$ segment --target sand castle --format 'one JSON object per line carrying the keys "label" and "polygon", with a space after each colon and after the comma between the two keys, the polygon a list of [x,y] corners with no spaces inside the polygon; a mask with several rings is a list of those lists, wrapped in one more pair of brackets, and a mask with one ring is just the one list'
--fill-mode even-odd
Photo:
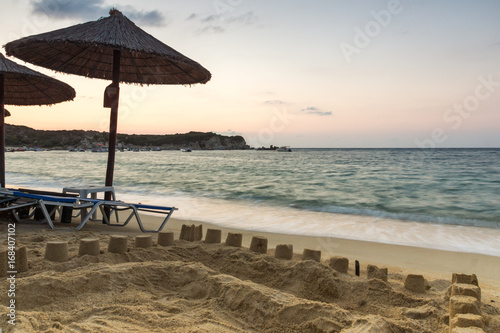
{"label": "sand castle", "polygon": [[127,250],[127,236],[115,235],[110,238],[108,246],[108,252],[113,253],[122,254],[120,253],[125,253]]}
{"label": "sand castle", "polygon": [[[293,253],[293,244],[279,244],[273,249],[268,249],[268,239],[262,236],[252,236],[249,249],[242,248],[243,235],[239,233],[228,233],[225,244],[221,243],[222,231],[218,229],[207,229],[204,241],[200,239],[197,244],[190,245],[201,229],[193,225],[182,229],[184,233],[176,242],[172,231],[158,233],[156,240],[150,235],[140,235],[133,237],[122,235],[110,235],[103,239],[99,237],[84,237],[78,240],[78,255],[74,249],[68,252],[68,241],[46,240],[43,259],[56,265],[103,256],[101,260],[108,261],[115,257],[119,262],[132,260],[129,265],[119,269],[141,270],[141,276],[149,270],[161,270],[161,276],[172,276],[173,281],[161,283],[180,283],[187,299],[204,299],[212,289],[217,292],[209,297],[223,297],[217,302],[224,302],[233,311],[244,305],[246,310],[240,316],[252,316],[252,310],[257,317],[248,317],[259,325],[265,325],[265,321],[259,324],[259,316],[284,316],[283,310],[290,312],[290,316],[279,320],[292,323],[302,331],[340,331],[340,327],[350,328],[344,332],[360,332],[364,329],[379,329],[375,332],[403,331],[416,332],[420,330],[381,317],[367,314],[361,315],[370,302],[375,302],[371,307],[383,304],[393,297],[410,301],[401,312],[404,319],[420,321],[437,315],[437,310],[422,303],[430,285],[423,275],[409,274],[401,277],[389,275],[388,269],[370,264],[362,266],[367,278],[356,276],[354,267],[349,270],[349,263],[360,261],[340,256],[333,256],[321,261],[321,251],[313,249],[304,249],[302,255]],[[441,323],[450,333],[471,332],[493,332],[485,330],[489,322],[481,313],[481,292],[476,275],[453,274],[452,283],[449,289],[449,316],[443,313]],[[221,269],[226,270],[230,262],[224,261],[225,256],[231,257],[238,270],[255,269],[250,276],[262,274],[263,281],[277,279],[278,284],[294,286],[290,291],[298,290],[301,295],[318,295],[304,302],[289,294],[279,294],[287,300],[284,304],[272,295],[276,291],[247,282],[236,282],[231,276],[219,277],[202,265],[173,261],[163,268],[152,262],[132,264],[141,252],[148,258],[156,258],[163,262],[158,251],[176,256],[194,256],[213,265],[213,260],[221,260]],[[111,276],[95,280],[99,285],[96,291],[113,288],[106,279],[120,280],[121,271],[99,272],[101,268],[93,271],[91,276]],[[345,292],[354,293],[345,297],[359,300],[353,305],[346,305],[357,310],[350,313],[336,306]],[[389,279],[400,279],[402,287],[408,294],[402,294],[389,285]],[[381,296],[382,300],[370,301],[370,292]],[[69,286],[76,285],[83,287],[87,282],[68,282]],[[28,270],[28,259],[24,248],[24,267]],[[55,281],[50,293],[58,293],[58,286]],[[282,275],[273,278],[273,272],[284,270]],[[261,314],[263,303],[269,314]],[[101,251],[102,244],[107,241],[107,250]],[[344,275],[348,280],[338,279]],[[188,252],[181,254],[181,248]],[[125,276],[135,277],[124,272]],[[386,293],[387,300],[383,300]]]}
{"label": "sand castle", "polygon": [[275,251],[275,258],[289,260],[291,260],[293,256],[293,245],[291,244],[279,244],[281,245],[277,245]]}
{"label": "sand castle", "polygon": [[205,244],[206,243],[214,244],[221,243],[222,235],[222,231],[218,229],[207,229],[205,240]]}
{"label": "sand castle", "polygon": [[329,266],[338,272],[341,273],[347,274],[349,266],[349,259],[344,257],[334,256],[329,259]]}
{"label": "sand castle", "polygon": [[243,237],[241,233],[230,233],[232,232],[228,233],[226,240],[225,245],[230,246],[237,247],[241,247],[242,245],[242,239]]}
{"label": "sand castle", "polygon": [[168,232],[162,231],[158,233],[157,244],[163,246],[170,246],[174,244],[174,233],[172,232]]}
{"label": "sand castle", "polygon": [[263,254],[267,254],[268,241],[267,238],[259,236],[254,236],[251,241],[250,248],[251,251]]}
{"label": "sand castle", "polygon": [[147,248],[152,247],[153,244],[151,235],[141,235],[135,237],[135,247],[140,248]]}
{"label": "sand castle", "polygon": [[452,284],[449,291],[450,297],[450,333],[471,332],[484,332],[484,319],[481,314],[481,290],[479,287],[477,276],[474,274],[470,275],[453,273],[452,278]]}
{"label": "sand castle", "polygon": [[45,255],[45,259],[50,260],[48,261],[61,262],[68,261],[69,259],[68,248],[68,242],[66,241],[51,241],[53,242],[48,242],[46,245]]}
{"label": "sand castle", "polygon": [[85,238],[80,240],[78,256],[87,255],[91,255],[96,256],[100,254],[100,248],[99,239],[95,238]]}
{"label": "sand castle", "polygon": [[304,249],[303,251],[302,260],[312,260],[318,262],[322,261],[321,260],[321,251],[317,250],[308,249]]}
{"label": "sand castle", "polygon": [[412,274],[408,274],[405,279],[404,285],[406,289],[412,291],[416,293],[424,293],[426,288],[425,279],[422,275]]}
{"label": "sand castle", "polygon": [[190,226],[184,225],[183,224],[181,231],[179,239],[193,242],[194,241],[200,241],[202,238],[203,229],[202,231],[202,225],[196,226],[194,224]]}
{"label": "sand castle", "polygon": [[[25,246],[21,246],[16,249],[16,255],[14,259],[15,270],[18,272],[26,272],[28,269],[27,251]],[[8,263],[9,261],[9,251],[5,250],[6,251],[0,251],[0,277],[4,277],[7,276],[7,272],[10,271]]]}

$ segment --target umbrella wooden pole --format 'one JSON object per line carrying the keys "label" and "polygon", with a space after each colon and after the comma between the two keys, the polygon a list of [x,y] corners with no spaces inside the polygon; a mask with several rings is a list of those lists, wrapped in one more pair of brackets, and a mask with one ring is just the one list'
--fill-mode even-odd
{"label": "umbrella wooden pole", "polygon": [[[105,186],[113,186],[114,164],[115,160],[116,146],[118,111],[119,97],[119,93],[118,92],[118,96],[111,108],[110,119],[110,124],[108,150],[108,159],[106,175]],[[119,88],[120,74],[120,66],[121,50],[113,50],[113,86]],[[106,192],[105,196],[105,200],[111,200],[111,192]]]}
{"label": "umbrella wooden pole", "polygon": [[5,116],[4,101],[5,97],[4,84],[4,75],[0,73],[0,185],[3,189],[5,186]]}

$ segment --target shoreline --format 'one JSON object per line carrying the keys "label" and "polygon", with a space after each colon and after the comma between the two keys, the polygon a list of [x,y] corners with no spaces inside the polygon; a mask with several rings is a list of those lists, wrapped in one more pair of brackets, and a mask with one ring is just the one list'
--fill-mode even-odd
{"label": "shoreline", "polygon": [[[412,274],[421,274],[432,279],[451,280],[452,273],[476,274],[481,284],[493,289],[499,289],[498,300],[500,304],[500,257],[482,254],[434,249],[404,245],[389,244],[378,242],[331,237],[308,236],[251,230],[228,227],[202,221],[171,218],[167,223],[162,231],[174,231],[174,239],[178,241],[182,225],[203,225],[203,242],[207,229],[222,229],[222,243],[226,242],[227,232],[239,233],[243,235],[242,247],[249,248],[252,236],[260,236],[268,238],[268,249],[273,250],[278,244],[292,244],[295,255],[301,256],[305,248],[322,251],[322,262],[333,256],[348,257],[350,269],[354,266],[354,261],[358,260],[363,268],[370,264],[389,268],[389,273]],[[131,236],[143,235],[135,221],[131,221],[127,226],[114,228],[103,225],[97,222],[88,222],[81,231],[95,231],[105,234],[125,234]],[[146,214],[141,214],[141,219],[146,228],[157,228],[161,221],[162,217]],[[31,226],[25,225],[29,228],[36,227],[46,228],[50,232],[58,232],[58,230],[50,230],[47,225]],[[152,234],[154,244],[158,234]],[[62,226],[65,231],[71,230]]]}
{"label": "shoreline", "polygon": [[[389,244],[378,242],[330,237],[308,236],[249,230],[227,227],[201,221],[184,220],[172,218],[166,225],[163,231],[173,231],[176,239],[178,239],[182,225],[203,225],[203,238],[207,228],[222,230],[222,242],[224,242],[228,232],[237,232],[243,234],[243,247],[249,248],[252,236],[262,236],[268,238],[268,248],[272,249],[281,244],[292,244],[296,254],[301,254],[304,248],[316,250],[321,250],[323,259],[333,256],[343,256],[348,258],[351,266],[355,260],[359,260],[361,265],[372,264],[380,266],[386,266],[397,270],[401,273],[412,274],[421,274],[436,278],[451,280],[451,273],[476,274],[481,281],[495,288],[500,288],[500,257],[482,254],[434,249],[404,245]],[[155,216],[149,216],[143,219],[143,223],[156,225]],[[133,224],[129,228],[133,228]]]}
{"label": "shoreline", "polygon": [[[321,250],[323,261],[332,256],[342,256],[348,258],[352,267],[357,259],[362,265],[372,264],[405,274],[422,274],[434,278],[450,280],[452,273],[476,274],[480,281],[500,290],[500,257],[486,254],[447,250],[363,240],[344,238],[339,237],[302,235],[265,231],[252,230],[195,220],[188,220],[171,217],[162,231],[174,231],[174,239],[178,241],[182,225],[203,225],[203,242],[207,229],[220,229],[222,233],[222,243],[225,242],[228,232],[243,234],[242,246],[249,249],[252,236],[260,236],[268,238],[268,249],[273,250],[278,244],[292,244],[294,254],[301,255],[304,249]],[[143,234],[135,221],[131,221],[126,227],[109,227],[96,222],[88,222],[79,232],[90,231],[108,234],[116,234],[139,235]],[[73,230],[56,222],[56,230],[51,230],[47,224],[18,224],[20,232],[26,231],[30,233],[39,229],[47,231],[50,237],[50,232],[56,233]],[[141,214],[141,219],[146,228],[156,229],[162,221],[162,217],[146,214]],[[76,226],[76,220],[73,220],[71,229]],[[158,234],[152,234],[155,243]]]}

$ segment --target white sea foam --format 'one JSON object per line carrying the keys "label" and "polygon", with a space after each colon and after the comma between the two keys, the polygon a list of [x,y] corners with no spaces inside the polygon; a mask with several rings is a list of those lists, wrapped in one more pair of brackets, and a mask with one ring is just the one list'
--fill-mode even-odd
{"label": "white sea foam", "polygon": [[367,216],[305,211],[299,209],[261,205],[250,205],[244,202],[230,202],[223,200],[208,198],[196,198],[181,196],[162,197],[140,196],[131,193],[121,195],[119,199],[145,203],[158,204],[180,207],[179,211],[174,212],[177,219],[201,221],[238,229],[301,235],[342,238],[386,243],[444,250],[486,254],[500,257],[500,229],[405,221]]}
{"label": "white sea foam", "polygon": [[[330,237],[377,242],[453,251],[476,253],[500,256],[500,229],[421,222],[404,221],[379,217],[307,211],[289,207],[278,207],[261,204],[252,205],[247,202],[230,201],[212,198],[192,197],[181,195],[163,195],[153,194],[146,191],[122,192],[118,191],[118,199],[127,202],[136,202],[159,205],[174,206],[180,208],[173,215],[176,219],[199,221],[237,229],[310,236]],[[37,185],[36,188],[51,191],[62,191],[54,186],[43,186]],[[34,185],[26,183],[10,183],[10,187],[20,187]]]}

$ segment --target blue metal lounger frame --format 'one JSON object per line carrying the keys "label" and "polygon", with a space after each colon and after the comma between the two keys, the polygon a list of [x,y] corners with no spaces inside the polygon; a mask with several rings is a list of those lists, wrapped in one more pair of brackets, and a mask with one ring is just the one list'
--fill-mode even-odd
{"label": "blue metal lounger frame", "polygon": [[33,211],[25,217],[20,217],[15,211],[25,208],[40,208],[46,221],[39,222],[41,223],[47,222],[52,229],[55,229],[51,217],[52,215],[59,206],[71,207],[77,209],[88,207],[88,208],[92,207],[92,203],[79,203],[77,198],[60,197],[45,195],[37,195],[25,193],[14,189],[0,189],[0,196],[2,199],[0,203],[4,203],[0,209],[0,211],[13,211],[12,215],[18,222],[22,222],[24,219],[33,217],[35,211]]}
{"label": "blue metal lounger frame", "polygon": [[[65,206],[74,209],[90,209],[75,230],[81,230],[95,212],[100,209],[105,223],[110,226],[125,226],[135,217],[142,232],[147,233],[156,233],[161,231],[173,213],[178,208],[151,205],[128,203],[117,201],[107,201],[98,199],[63,197],[48,195],[39,195],[26,193],[14,190],[9,191],[2,191],[2,194],[7,196],[5,200],[13,198],[21,198],[29,201],[26,202],[20,202],[13,206],[0,208],[0,211],[13,210],[23,207],[36,206],[41,209],[45,218],[51,229],[56,229],[50,216],[50,214],[46,206]],[[162,214],[167,214],[158,229],[154,230],[145,229],[139,214],[140,211]],[[111,210],[109,216],[112,216],[114,212],[128,210],[133,210],[122,224],[117,219],[116,223],[112,223],[103,209],[107,208]],[[13,215],[20,221],[17,215]]]}
{"label": "blue metal lounger frame", "polygon": [[[111,226],[125,226],[135,217],[140,228],[142,232],[147,233],[156,233],[162,230],[165,225],[173,213],[178,208],[172,207],[168,207],[151,205],[139,204],[128,203],[116,201],[102,201],[96,205],[100,208],[104,219],[105,223]],[[139,214],[140,211],[142,211],[159,214],[166,214],[166,215],[160,226],[157,230],[146,230],[143,225],[142,221]],[[122,211],[130,209],[131,213],[122,224],[111,223],[107,215],[104,210],[106,207],[111,209],[110,217],[113,212]],[[91,209],[94,210],[95,208]]]}
{"label": "blue metal lounger frame", "polygon": [[[1,200],[0,201],[0,212],[4,212],[11,211],[12,213],[12,217],[20,223],[21,219],[18,214],[17,210],[23,211],[27,208],[30,208],[36,205],[36,203],[32,201],[19,201],[19,197],[12,196],[10,193],[6,193],[2,190],[0,193]],[[28,217],[32,217],[29,214]]]}

